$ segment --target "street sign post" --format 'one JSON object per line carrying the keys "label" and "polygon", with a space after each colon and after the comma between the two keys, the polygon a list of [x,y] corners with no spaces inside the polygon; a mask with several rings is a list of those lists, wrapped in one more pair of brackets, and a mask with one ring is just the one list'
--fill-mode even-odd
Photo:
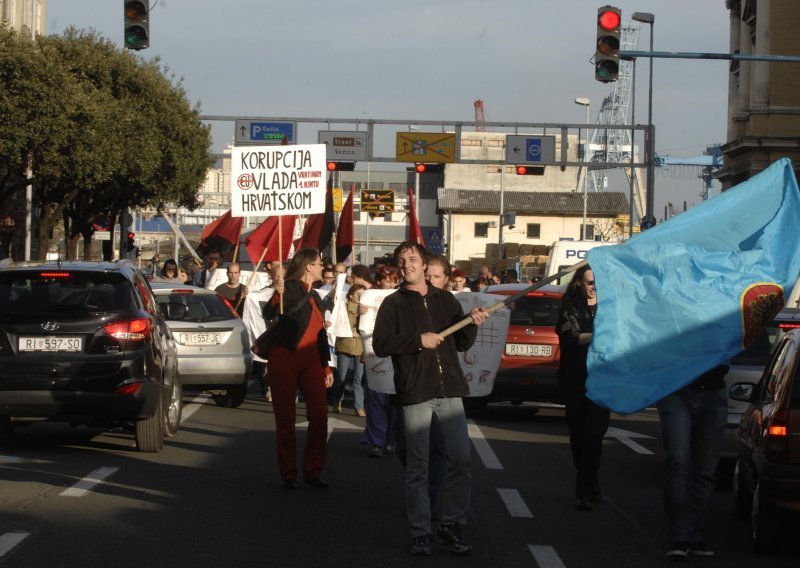
{"label": "street sign post", "polygon": [[526,164],[541,165],[551,165],[555,163],[555,136],[523,135],[508,135],[506,141],[506,162],[510,164],[522,165]]}
{"label": "street sign post", "polygon": [[235,123],[235,145],[277,145],[284,144],[284,139],[286,139],[286,144],[294,144],[296,140],[297,123],[293,121],[268,121],[237,119]]}
{"label": "street sign post", "polygon": [[328,161],[347,162],[367,161],[367,133],[358,131],[319,131],[318,136],[318,143],[326,145],[326,155]]}
{"label": "street sign post", "polygon": [[439,164],[455,162],[456,148],[456,134],[413,132],[397,132],[396,137],[396,161],[401,162],[428,163],[435,163]]}
{"label": "street sign post", "polygon": [[393,190],[385,190],[379,191],[362,189],[360,195],[360,208],[362,212],[373,213],[390,213],[394,211],[394,203],[395,195]]}

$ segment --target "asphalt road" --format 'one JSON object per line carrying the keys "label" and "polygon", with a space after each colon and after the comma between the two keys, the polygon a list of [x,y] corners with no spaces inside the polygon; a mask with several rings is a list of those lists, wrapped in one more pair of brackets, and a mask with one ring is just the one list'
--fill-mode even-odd
{"label": "asphalt road", "polygon": [[[656,413],[650,410],[627,417],[614,416],[604,452],[601,474],[606,501],[589,512],[575,511],[573,497],[574,477],[562,409],[491,405],[486,415],[473,419],[473,503],[467,534],[476,547],[472,557],[454,557],[440,544],[431,558],[410,557],[403,501],[403,473],[397,457],[368,458],[368,448],[357,443],[365,420],[352,414],[331,415],[328,465],[324,476],[333,486],[327,493],[303,487],[291,492],[280,488],[274,449],[274,423],[271,406],[254,391],[240,409],[217,408],[207,396],[186,393],[185,417],[180,431],[159,454],[136,453],[131,433],[42,424],[18,430],[0,455],[0,566],[7,567],[243,567],[371,567],[428,565],[470,567],[646,567],[666,563],[661,494],[663,459]],[[716,558],[690,558],[690,565],[738,567],[763,562],[774,568],[797,566],[799,553],[789,550],[765,559],[752,552],[748,522],[734,519],[730,490],[717,490],[709,516],[709,540],[717,550]]]}

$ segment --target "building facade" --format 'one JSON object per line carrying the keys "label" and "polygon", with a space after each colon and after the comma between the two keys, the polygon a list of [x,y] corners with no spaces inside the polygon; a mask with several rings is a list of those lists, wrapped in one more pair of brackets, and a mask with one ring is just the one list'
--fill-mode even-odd
{"label": "building facade", "polygon": [[45,34],[45,24],[46,0],[0,0],[0,20],[8,24],[13,28],[30,37],[34,37]]}
{"label": "building facade", "polygon": [[[785,156],[792,160],[797,175],[800,164],[800,65],[793,63],[750,61],[731,61],[729,86],[727,143],[722,146],[724,166],[715,176],[721,181],[724,190],[744,181],[761,171],[777,159]],[[730,53],[768,55],[800,55],[800,3],[795,0],[727,0],[726,4],[730,12]]]}

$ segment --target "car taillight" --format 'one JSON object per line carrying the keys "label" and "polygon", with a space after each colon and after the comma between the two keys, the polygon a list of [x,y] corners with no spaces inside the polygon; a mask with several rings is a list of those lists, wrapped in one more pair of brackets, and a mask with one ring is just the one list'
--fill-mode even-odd
{"label": "car taillight", "polygon": [[778,328],[783,329],[791,329],[800,328],[800,322],[798,323],[780,323],[778,324]]}
{"label": "car taillight", "polygon": [[[221,295],[222,294],[217,293],[217,295],[220,299],[231,312],[233,314],[234,318],[239,318],[239,314],[238,313],[228,300],[228,299]],[[243,298],[242,301],[244,301]]]}
{"label": "car taillight", "polygon": [[775,412],[771,420],[767,426],[767,435],[765,441],[765,451],[767,459],[771,461],[786,461],[788,448],[788,426],[789,414],[787,409],[782,409]]}
{"label": "car taillight", "polygon": [[71,277],[71,274],[68,272],[41,272],[40,277],[45,279],[50,278],[67,279]]}
{"label": "car taillight", "polygon": [[142,341],[148,339],[150,332],[150,320],[145,318],[116,322],[107,325],[103,327],[104,331],[109,335],[120,341]]}
{"label": "car taillight", "polygon": [[144,383],[129,383],[131,384],[126,384],[119,387],[115,389],[115,393],[120,394],[124,394],[131,395],[135,394],[139,391],[143,384]]}

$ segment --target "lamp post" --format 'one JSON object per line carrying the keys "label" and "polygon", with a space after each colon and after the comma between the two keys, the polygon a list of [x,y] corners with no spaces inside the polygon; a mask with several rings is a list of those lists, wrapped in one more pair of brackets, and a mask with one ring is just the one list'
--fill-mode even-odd
{"label": "lamp post", "polygon": [[586,135],[581,158],[584,163],[583,188],[583,212],[582,225],[580,233],[580,240],[586,240],[587,214],[588,190],[588,163],[585,164],[589,141],[589,130],[588,126],[590,118],[590,98],[580,97],[575,99],[575,104],[585,107],[586,116],[585,121],[586,125]]}
{"label": "lamp post", "polygon": [[654,14],[642,12],[634,12],[631,17],[635,21],[650,25],[650,47],[649,78],[648,101],[648,142],[647,147],[648,151],[647,170],[647,190],[645,216],[649,223],[655,224],[654,211],[654,155],[655,151],[654,142],[654,128],[652,118],[652,113],[653,105],[652,101],[653,93],[653,45]]}

